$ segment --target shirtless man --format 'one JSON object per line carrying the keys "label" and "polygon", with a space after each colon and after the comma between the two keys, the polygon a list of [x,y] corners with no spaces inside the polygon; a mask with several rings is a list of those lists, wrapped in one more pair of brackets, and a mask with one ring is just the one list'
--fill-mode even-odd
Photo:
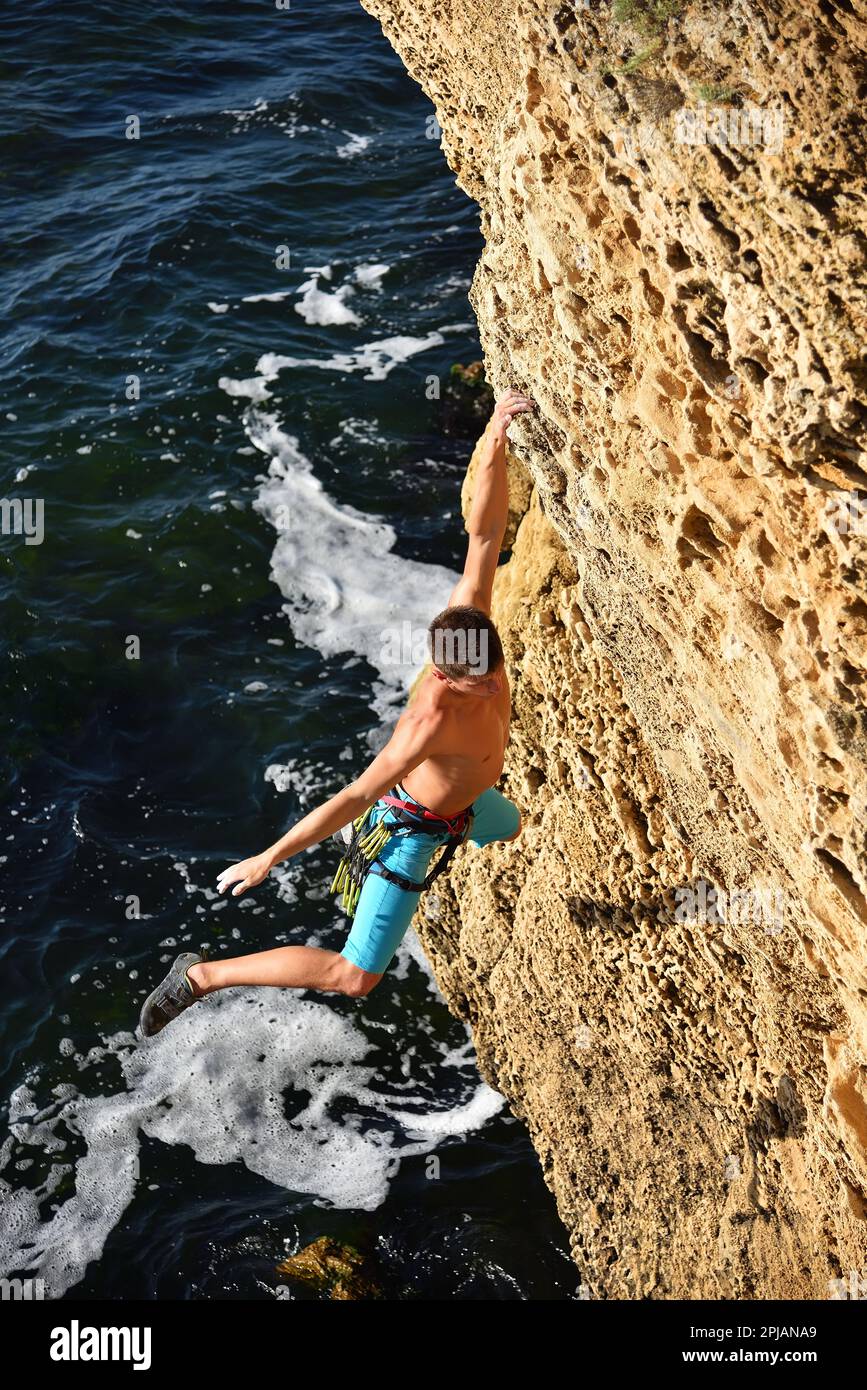
{"label": "shirtless man", "polygon": [[516,838],[522,829],[519,810],[493,786],[501,774],[509,729],[511,701],[501,645],[490,615],[493,582],[507,521],[508,501],[505,448],[507,426],[515,416],[533,408],[531,400],[512,388],[498,400],[485,434],[466,531],[469,537],[465,568],[446,609],[433,620],[429,630],[432,664],[385,747],[355,781],[299,821],[271,847],[224,870],[218,877],[218,891],[236,896],[261,884],[275,865],[344,829],[372,806],[370,825],[395,822],[393,804],[383,800],[388,792],[441,819],[423,822],[427,834],[398,834],[388,840],[363,881],[351,930],[342,953],[309,946],[287,946],[214,962],[192,953],[182,954],[142,1007],[141,1032],[151,1037],[201,996],[232,986],[270,986],[315,989],[360,997],[366,995],[381,979],[411,921],[420,895],[381,875],[382,866],[411,883],[423,880],[432,856],[467,809],[473,813],[468,838],[477,845]]}

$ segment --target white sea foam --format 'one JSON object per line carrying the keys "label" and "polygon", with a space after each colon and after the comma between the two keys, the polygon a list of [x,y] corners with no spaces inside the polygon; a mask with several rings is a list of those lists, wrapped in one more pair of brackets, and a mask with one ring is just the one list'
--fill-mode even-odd
{"label": "white sea foam", "polygon": [[344,373],[362,371],[366,380],[384,380],[397,365],[418,354],[443,344],[445,340],[442,332],[435,330],[422,337],[398,335],[360,345],[355,351],[338,353],[326,358],[300,358],[274,353],[265,353],[257,362],[256,369],[266,381],[272,379],[284,368],[307,367]]}
{"label": "white sea foam", "polygon": [[[229,107],[220,113],[234,118],[234,124],[231,129],[231,134],[245,134],[253,127],[272,127],[292,139],[296,134],[309,132],[312,128],[306,124],[300,124],[297,111],[275,108],[265,99],[259,97],[251,108],[234,109]],[[199,125],[193,129],[202,129]],[[295,94],[290,94],[290,100]]]}
{"label": "white sea foam", "polygon": [[378,421],[359,417],[349,417],[339,423],[340,434],[334,437],[331,442],[332,446],[341,443],[343,439],[347,439],[354,443],[369,445],[383,445],[387,442],[385,437],[378,430]]}
{"label": "white sea foam", "polygon": [[269,471],[255,504],[277,530],[277,542],[272,558],[272,574],[286,600],[285,609],[296,638],[330,658],[345,652],[365,657],[380,676],[374,691],[374,707],[385,719],[393,718],[395,705],[404,699],[416,669],[389,661],[388,632],[401,632],[403,622],[409,622],[416,631],[427,626],[433,616],[444,607],[459,576],[445,567],[402,559],[392,553],[397,536],[390,524],[330,499],[295,437],[284,431],[275,416],[250,407],[245,414],[245,427],[252,443],[269,457]]}
{"label": "white sea foam", "polygon": [[235,397],[248,397],[254,401],[262,401],[270,398],[272,393],[267,390],[265,378],[257,377],[244,380],[238,380],[223,376],[218,379],[218,385],[229,395]]}
{"label": "white sea foam", "polygon": [[296,800],[303,806],[310,802],[313,797],[320,793],[325,786],[333,777],[331,770],[321,763],[312,764],[308,761],[291,758],[284,764],[269,764],[265,769],[264,780],[274,785],[275,789],[281,793],[291,790]]}
{"label": "white sea foam", "polygon": [[269,102],[263,98],[257,98],[251,108],[243,108],[239,109],[231,108],[224,108],[220,114],[231,115],[240,121],[247,121],[265,112],[269,107]]}
{"label": "white sea foam", "polygon": [[295,306],[296,312],[309,324],[316,324],[325,326],[350,324],[359,325],[362,320],[347,304],[346,300],[354,293],[351,285],[345,284],[333,292],[322,291],[318,286],[318,275],[314,275],[298,287],[301,297]]}
{"label": "white sea foam", "polygon": [[[374,1049],[348,1016],[289,991],[263,989],[231,991],[205,999],[174,1022],[170,1029],[138,1046],[130,1033],[118,1034],[73,1060],[84,1074],[111,1052],[117,1055],[126,1087],[115,1095],[87,1094],[69,1083],[53,1088],[54,1103],[39,1110],[31,1086],[20,1086],[10,1100],[10,1129],[17,1140],[44,1153],[62,1155],[67,1146],[63,1128],[80,1137],[87,1151],[75,1162],[75,1188],[43,1222],[39,1212],[71,1169],[69,1164],[55,1164],[40,1187],[12,1189],[0,1181],[4,1220],[0,1237],[0,1270],[4,1276],[24,1270],[45,1281],[46,1296],[56,1299],[81,1280],[89,1262],[100,1259],[106,1240],[133,1199],[137,1180],[148,1184],[147,1159],[140,1156],[140,1136],[190,1148],[199,1162],[216,1166],[239,1162],[279,1187],[342,1208],[373,1210],[384,1201],[399,1158],[430,1151],[441,1138],[470,1132],[502,1108],[504,1099],[479,1080],[472,1061],[442,1046],[436,1071],[451,1065],[460,1095],[455,1104],[439,1109],[434,1098],[435,1072],[416,1061],[393,1095],[366,1057]],[[372,1106],[386,1123],[363,1132],[359,1112]],[[301,1101],[290,1122],[285,1115],[284,1096],[294,1091]],[[3,1160],[12,1157],[12,1139],[4,1147]],[[359,1121],[347,1122],[345,1111],[359,1113]]]}
{"label": "white sea foam", "polygon": [[291,296],[296,291],[288,290],[254,294],[241,297],[243,303],[273,302],[279,302]]}
{"label": "white sea foam", "polygon": [[362,264],[357,266],[354,271],[354,277],[361,284],[368,287],[381,288],[381,280],[391,267],[386,264],[380,263],[378,264]]}
{"label": "white sea foam", "polygon": [[350,159],[363,152],[372,144],[372,137],[345,131],[343,133],[349,136],[347,143],[338,146],[336,152],[339,157],[345,159]]}

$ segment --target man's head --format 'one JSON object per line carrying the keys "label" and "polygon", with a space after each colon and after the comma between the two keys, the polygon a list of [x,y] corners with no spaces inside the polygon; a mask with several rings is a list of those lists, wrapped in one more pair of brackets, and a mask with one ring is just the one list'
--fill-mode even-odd
{"label": "man's head", "polygon": [[495,627],[490,618],[480,610],[467,604],[448,608],[435,617],[428,629],[430,653],[436,674],[459,693],[490,697],[497,694],[502,685],[504,670],[503,649]]}

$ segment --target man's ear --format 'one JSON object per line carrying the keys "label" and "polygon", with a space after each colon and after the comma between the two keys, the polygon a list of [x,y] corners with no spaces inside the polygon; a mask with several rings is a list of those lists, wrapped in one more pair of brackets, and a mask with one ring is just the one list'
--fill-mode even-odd
{"label": "man's ear", "polygon": [[433,675],[439,680],[447,684],[447,677],[434,666],[432,666],[431,669]]}

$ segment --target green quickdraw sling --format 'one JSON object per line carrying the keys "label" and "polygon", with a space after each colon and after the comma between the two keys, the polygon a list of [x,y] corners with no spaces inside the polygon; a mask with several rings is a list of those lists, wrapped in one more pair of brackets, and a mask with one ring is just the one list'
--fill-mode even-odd
{"label": "green quickdraw sling", "polygon": [[[370,807],[352,823],[350,840],[333,880],[330,891],[337,894],[344,909],[351,918],[354,914],[362,888],[369,872],[373,871],[406,891],[419,892],[426,890],[445,869],[459,846],[467,836],[473,819],[471,806],[452,818],[439,816],[409,798],[399,786],[379,800],[391,808],[396,823],[386,823],[384,818],[371,825],[370,818],[374,807]],[[379,857],[386,844],[394,835],[417,834],[440,834],[444,831],[449,834],[438,862],[420,883],[395,873],[382,863]]]}

